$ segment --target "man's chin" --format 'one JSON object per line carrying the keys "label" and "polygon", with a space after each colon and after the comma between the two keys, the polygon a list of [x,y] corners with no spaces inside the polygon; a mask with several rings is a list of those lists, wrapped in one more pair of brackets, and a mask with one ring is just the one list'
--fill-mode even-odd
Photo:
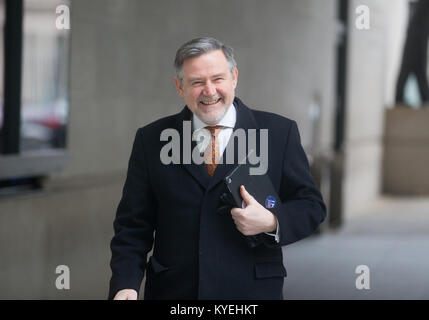
{"label": "man's chin", "polygon": [[215,125],[222,119],[226,112],[226,109],[225,109],[221,111],[223,112],[219,112],[215,114],[201,114],[203,113],[198,114],[198,116],[200,119],[200,120],[209,125]]}
{"label": "man's chin", "polygon": [[199,116],[201,120],[205,123],[209,125],[216,125],[223,117],[225,113],[223,113],[219,115],[201,115]]}

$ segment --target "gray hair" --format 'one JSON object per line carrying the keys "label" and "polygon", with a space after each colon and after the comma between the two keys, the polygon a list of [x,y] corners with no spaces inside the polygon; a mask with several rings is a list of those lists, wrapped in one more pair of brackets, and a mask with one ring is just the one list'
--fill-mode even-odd
{"label": "gray hair", "polygon": [[226,58],[230,68],[231,74],[232,74],[237,65],[233,53],[233,49],[214,38],[210,37],[199,37],[201,38],[196,38],[184,44],[177,50],[174,65],[176,69],[176,75],[179,80],[182,81],[183,77],[182,67],[185,60],[189,58],[196,57],[200,56],[206,53],[217,50],[222,50]]}

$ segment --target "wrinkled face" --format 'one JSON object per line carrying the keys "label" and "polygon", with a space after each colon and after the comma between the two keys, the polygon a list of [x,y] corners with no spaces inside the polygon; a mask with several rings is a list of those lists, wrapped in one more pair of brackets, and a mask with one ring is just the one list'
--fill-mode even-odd
{"label": "wrinkled face", "polygon": [[175,84],[179,94],[185,101],[189,109],[208,125],[215,125],[224,115],[234,99],[234,91],[237,85],[238,71],[236,67],[231,74],[229,65],[225,56],[221,50],[215,50],[197,57],[187,59],[184,61],[182,70],[183,78],[182,83],[176,76]]}

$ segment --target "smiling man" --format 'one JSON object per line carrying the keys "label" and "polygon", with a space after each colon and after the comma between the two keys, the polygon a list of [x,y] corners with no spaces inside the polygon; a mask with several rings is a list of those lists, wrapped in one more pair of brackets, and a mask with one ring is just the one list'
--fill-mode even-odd
{"label": "smiling man", "polygon": [[[112,275],[109,294],[110,299],[136,299],[143,278],[146,273],[145,299],[282,299],[283,282],[286,275],[281,247],[309,236],[325,218],[325,204],[310,174],[308,162],[301,144],[296,123],[279,115],[250,109],[234,95],[238,79],[238,72],[232,49],[214,38],[204,37],[191,40],[178,49],[175,60],[176,76],[174,80],[178,92],[187,104],[180,113],[156,121],[138,130],[134,142],[123,192],[114,223],[115,234],[111,242],[112,257],[111,262]],[[264,129],[268,131],[268,161],[267,173],[281,201],[273,211],[259,203],[242,186],[240,191],[246,205],[242,208],[226,207],[221,198],[228,191],[223,179],[238,165],[238,159],[233,163],[223,162],[228,144],[233,143],[234,131],[243,130],[247,132]],[[186,121],[192,121],[192,136],[201,133],[209,138],[209,143],[199,145],[204,156],[204,164],[163,164],[159,158],[163,145],[159,135],[166,129],[173,129],[184,135],[183,127]],[[259,242],[254,246],[248,246],[246,236],[256,236]],[[147,255],[152,249],[153,253],[147,262]]]}
{"label": "smiling man", "polygon": [[[188,107],[193,113],[196,116],[207,125],[217,125],[232,104],[234,99],[234,91],[237,85],[238,71],[233,61],[229,62],[222,50],[215,50],[202,55],[188,58],[184,61],[181,60],[183,56],[179,54],[176,60],[176,66],[178,69],[178,73],[175,79],[175,84],[179,94],[185,101]],[[185,51],[186,47],[180,50]]]}

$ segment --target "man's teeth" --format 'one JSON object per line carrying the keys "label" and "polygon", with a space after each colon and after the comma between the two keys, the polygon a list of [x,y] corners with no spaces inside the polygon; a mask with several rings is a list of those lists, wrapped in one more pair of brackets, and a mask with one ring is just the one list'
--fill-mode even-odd
{"label": "man's teeth", "polygon": [[218,102],[220,100],[218,99],[219,100],[207,101],[202,101],[200,102],[206,105],[214,104]]}

